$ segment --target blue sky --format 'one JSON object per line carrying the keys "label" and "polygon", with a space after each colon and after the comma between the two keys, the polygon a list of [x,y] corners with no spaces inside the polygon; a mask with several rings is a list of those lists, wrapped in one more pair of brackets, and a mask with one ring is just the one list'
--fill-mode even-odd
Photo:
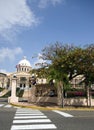
{"label": "blue sky", "polygon": [[[83,45],[94,43],[94,1],[92,0],[0,0],[0,71],[2,71],[11,72],[16,71],[15,65],[21,60],[23,56],[26,56],[27,58],[30,62],[33,67],[36,62],[40,62],[38,58],[38,56],[41,52],[42,49],[48,45],[51,44],[55,43],[57,41],[64,43],[72,44],[76,45],[85,46]],[[35,58],[31,57],[35,56]]]}

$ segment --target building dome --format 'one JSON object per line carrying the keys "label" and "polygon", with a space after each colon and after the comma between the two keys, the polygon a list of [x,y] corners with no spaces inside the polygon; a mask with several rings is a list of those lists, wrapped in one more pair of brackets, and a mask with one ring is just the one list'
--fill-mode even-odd
{"label": "building dome", "polygon": [[19,61],[18,65],[22,66],[26,66],[31,67],[31,65],[29,61],[27,60],[25,56],[24,56],[22,60],[20,61]]}
{"label": "building dome", "polygon": [[18,72],[30,72],[30,71],[32,68],[30,62],[26,59],[25,55],[21,61],[18,61],[20,62],[16,65],[17,71]]}

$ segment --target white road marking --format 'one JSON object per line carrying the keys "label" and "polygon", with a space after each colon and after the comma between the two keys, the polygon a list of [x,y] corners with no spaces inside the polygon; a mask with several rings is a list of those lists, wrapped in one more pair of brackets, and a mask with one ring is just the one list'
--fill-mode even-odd
{"label": "white road marking", "polygon": [[13,123],[47,123],[52,121],[49,119],[35,119],[33,120],[13,120]]}
{"label": "white road marking", "polygon": [[2,106],[6,108],[11,108],[11,107],[15,108],[19,108],[20,107],[13,106],[9,104],[5,105],[7,104],[0,104],[0,107],[2,107]]}
{"label": "white road marking", "polygon": [[17,113],[14,115],[19,116],[23,115],[22,116],[24,115],[25,116],[36,115],[34,116],[39,115],[45,115],[42,113],[20,113],[22,114],[18,113],[20,114]]}
{"label": "white road marking", "polygon": [[0,104],[0,107],[4,106],[4,104]]}
{"label": "white road marking", "polygon": [[56,110],[52,110],[55,112],[65,117],[73,117],[73,115],[60,111]]}
{"label": "white road marking", "polygon": [[25,114],[31,113],[35,114],[36,113],[41,113],[43,112],[38,112],[26,111],[28,112],[23,111],[21,112],[16,112],[17,114],[22,113],[22,114],[27,113]]}
{"label": "white road marking", "polygon": [[3,107],[9,108],[13,106],[11,105],[7,105]]}
{"label": "white road marking", "polygon": [[28,118],[28,119],[32,118],[30,119],[35,118],[47,118],[47,116],[15,116],[14,119],[23,119],[21,118],[26,119]]}
{"label": "white road marking", "polygon": [[17,112],[28,111],[26,112],[30,111],[35,112],[39,112],[39,110],[35,110],[31,109],[27,108],[29,109],[24,108],[21,108],[17,109]]}
{"label": "white road marking", "polygon": [[14,117],[13,124],[11,127],[11,130],[35,130],[50,129],[55,129],[57,128],[54,124],[50,123],[53,122],[49,119],[47,118],[49,117],[45,116],[45,114],[38,110],[27,109],[19,108],[18,108],[16,112]]}
{"label": "white road marking", "polygon": [[34,129],[32,130],[41,129],[56,129],[56,126],[53,124],[37,124],[35,125],[13,125],[11,129],[12,130],[31,130]]}

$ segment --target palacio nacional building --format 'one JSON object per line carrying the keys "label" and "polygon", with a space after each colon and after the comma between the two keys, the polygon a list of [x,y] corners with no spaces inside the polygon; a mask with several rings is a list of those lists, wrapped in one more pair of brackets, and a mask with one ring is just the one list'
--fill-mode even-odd
{"label": "palacio nacional building", "polygon": [[[50,91],[52,95],[52,91],[56,92],[56,89],[55,91],[54,86],[50,86],[49,83],[48,85],[46,79],[40,78],[37,77],[35,81],[34,74],[31,74],[30,72],[32,69],[32,67],[30,63],[25,56],[22,58],[23,59],[19,61],[16,66],[16,72],[10,73],[0,73],[0,88],[3,88],[9,91],[11,91],[11,95],[13,96],[9,97],[8,101],[16,102],[16,98],[18,102],[18,98],[16,96],[16,89],[14,92],[15,87],[18,88],[19,88],[24,91],[22,98],[26,100],[29,100],[30,98],[30,102],[37,102],[38,99],[38,103],[40,99],[37,97],[44,97],[48,95],[49,96]],[[15,82],[12,80],[16,79],[16,85]],[[42,99],[45,100],[47,99]],[[50,98],[49,100],[51,101]],[[38,87],[35,87],[36,86]],[[56,102],[56,99],[55,100]]]}
{"label": "palacio nacional building", "polygon": [[[16,66],[16,72],[10,73],[0,73],[0,87],[5,88],[11,88],[11,80],[15,75],[17,79],[17,87],[21,89],[27,89],[31,88],[32,84],[31,80],[32,78],[32,74],[31,76],[30,72],[32,69],[32,67],[30,63],[26,58],[25,56],[21,59],[23,60],[20,60]],[[41,79],[37,79],[36,82],[39,83],[39,84],[44,82],[45,84],[46,80]]]}

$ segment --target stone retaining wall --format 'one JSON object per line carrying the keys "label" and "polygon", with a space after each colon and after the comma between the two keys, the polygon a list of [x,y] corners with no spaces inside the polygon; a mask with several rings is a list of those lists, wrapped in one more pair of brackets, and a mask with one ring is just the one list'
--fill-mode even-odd
{"label": "stone retaining wall", "polygon": [[[64,101],[65,105],[76,106],[87,106],[87,99],[85,98],[66,98]],[[90,102],[91,102],[91,106],[94,106],[94,99],[91,99],[91,101],[88,101],[88,105],[90,106]]]}
{"label": "stone retaining wall", "polygon": [[[64,101],[65,106],[87,106],[87,99],[85,98],[65,98]],[[32,101],[30,98],[29,102],[44,103],[42,102],[47,103],[57,104],[57,100],[58,102],[57,97],[36,97],[36,100],[33,99]],[[94,106],[94,99],[91,99],[91,106]]]}
{"label": "stone retaining wall", "polygon": [[[41,96],[37,95],[36,97],[36,88],[34,87],[32,87],[31,92],[29,95],[31,95],[31,98],[30,96],[28,102],[34,103],[32,102],[37,103],[51,103],[58,104],[58,97],[56,96],[51,97],[49,96],[42,96],[44,95]],[[80,98],[76,97],[78,98],[65,98],[64,100],[64,104],[67,106],[87,106],[87,104],[87,99],[85,98]],[[94,99],[91,99],[91,104],[91,106],[94,106]],[[89,100],[88,103],[89,103],[90,103]],[[90,105],[90,104],[89,104],[88,105]]]}

